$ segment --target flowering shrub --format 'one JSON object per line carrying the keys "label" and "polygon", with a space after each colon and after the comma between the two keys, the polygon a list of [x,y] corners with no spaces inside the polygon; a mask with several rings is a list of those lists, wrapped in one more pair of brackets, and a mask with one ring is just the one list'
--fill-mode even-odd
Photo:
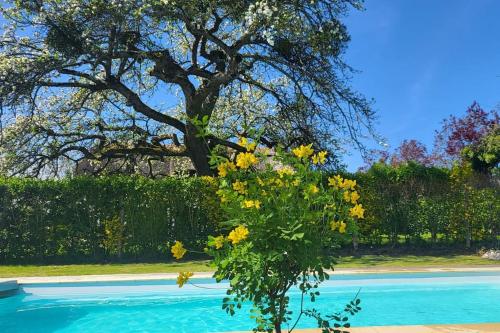
{"label": "flowering shrub", "polygon": [[[216,269],[214,276],[218,282],[228,280],[230,285],[222,306],[231,316],[246,300],[253,304],[252,315],[257,321],[256,331],[281,331],[281,325],[292,321],[288,293],[292,287],[298,286],[303,297],[310,297],[312,302],[320,293],[316,290],[321,282],[329,278],[325,270],[332,268],[334,263],[332,254],[338,241],[355,231],[357,219],[363,218],[364,212],[362,205],[358,203],[359,195],[356,189],[356,182],[339,176],[325,179],[315,166],[326,162],[326,152],[315,153],[311,145],[295,148],[292,154],[279,150],[271,157],[263,153],[254,153],[255,145],[244,141],[239,143],[248,149],[235,157],[236,163],[222,158],[217,158],[219,190],[217,194],[228,219],[222,223],[222,230],[227,230],[227,235],[209,236],[206,252],[212,256]],[[177,258],[186,252],[179,242],[171,250]],[[180,286],[186,282],[187,273],[180,273]],[[314,313],[302,309],[298,315]]]}

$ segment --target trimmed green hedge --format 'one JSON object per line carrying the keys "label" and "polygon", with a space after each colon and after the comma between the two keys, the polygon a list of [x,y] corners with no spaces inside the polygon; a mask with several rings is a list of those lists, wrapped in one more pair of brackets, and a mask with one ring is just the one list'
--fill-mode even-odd
{"label": "trimmed green hedge", "polygon": [[361,189],[361,200],[366,209],[365,219],[359,223],[361,243],[373,245],[389,244],[396,245],[402,242],[412,244],[423,245],[440,243],[446,245],[469,247],[473,245],[499,247],[498,237],[500,232],[500,192],[498,186],[498,179],[485,175],[472,172],[466,176],[457,177],[458,174],[468,171],[457,166],[451,170],[443,168],[427,167],[414,163],[408,163],[396,167],[380,163],[374,165],[368,171],[355,174]]}
{"label": "trimmed green hedge", "polygon": [[59,180],[13,179],[0,179],[0,262],[62,262],[103,261],[119,257],[125,260],[169,258],[169,245],[175,240],[182,240],[189,248],[200,249],[201,241],[214,232],[218,213],[215,202],[213,190],[205,182],[198,178],[168,178],[157,180],[135,177],[118,176],[98,178],[87,177]]}
{"label": "trimmed green hedge", "polygon": [[[115,176],[111,177],[82,177],[58,180],[16,179],[0,179],[0,263],[61,263],[163,260],[170,259],[169,247],[176,240],[182,241],[191,249],[200,251],[208,235],[217,233],[217,222],[223,220],[214,187],[202,178],[166,178],[155,180],[139,177]],[[361,202],[366,209],[365,219],[360,221],[357,239],[360,245],[372,246],[410,244],[420,246],[439,243],[445,246],[466,247],[471,244],[475,246],[499,246],[500,220],[500,198],[497,180],[484,183],[473,177],[460,184],[453,180],[450,170],[424,167],[412,163],[394,168],[380,163],[367,171],[348,176],[357,179],[361,194]]]}

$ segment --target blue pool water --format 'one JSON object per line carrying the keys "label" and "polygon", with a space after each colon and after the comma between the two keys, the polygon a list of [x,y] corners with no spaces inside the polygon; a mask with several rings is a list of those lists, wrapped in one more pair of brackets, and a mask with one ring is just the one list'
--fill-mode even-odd
{"label": "blue pool water", "polygon": [[[232,318],[221,309],[221,299],[225,293],[224,284],[216,284],[211,280],[192,280],[198,287],[190,285],[180,289],[171,281],[148,281],[108,283],[36,284],[24,285],[17,295],[0,299],[0,332],[32,333],[65,332],[79,333],[134,332],[220,332],[232,330],[250,330],[254,325],[248,314],[248,307],[241,310]],[[354,326],[500,322],[500,272],[485,273],[398,274],[397,274],[357,275],[335,275],[320,288],[321,295],[313,305],[322,313],[331,313],[340,308],[360,290],[362,312],[350,321]],[[295,311],[299,304],[299,293],[293,290],[291,299]],[[299,327],[314,327],[314,321],[303,320]]]}

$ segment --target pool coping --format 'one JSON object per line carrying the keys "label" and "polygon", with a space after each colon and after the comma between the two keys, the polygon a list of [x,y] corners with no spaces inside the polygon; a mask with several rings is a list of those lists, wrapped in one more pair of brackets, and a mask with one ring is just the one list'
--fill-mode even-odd
{"label": "pool coping", "polygon": [[[422,325],[394,326],[379,326],[357,327],[348,329],[350,333],[496,333],[500,332],[500,323],[483,323],[481,324],[452,324]],[[321,329],[300,329],[293,332],[302,333],[320,333]],[[228,332],[231,333],[251,333],[238,331],[236,332]],[[287,332],[285,329],[283,333]]]}
{"label": "pool coping", "polygon": [[18,291],[19,287],[17,280],[13,279],[0,279],[0,298],[2,298],[10,296]]}
{"label": "pool coping", "polygon": [[[178,273],[148,273],[146,274],[118,274],[96,275],[62,276],[30,277],[16,277],[5,279],[0,278],[0,283],[2,280],[17,281],[17,284],[59,283],[86,282],[107,282],[130,281],[168,280],[177,279]],[[334,271],[326,271],[329,273],[333,273],[341,275],[362,274],[381,274],[404,273],[432,273],[455,272],[500,272],[500,266],[494,266],[483,267],[481,266],[455,267],[409,267],[387,268],[369,268],[361,269],[339,268]],[[195,272],[193,278],[212,278],[214,272]]]}

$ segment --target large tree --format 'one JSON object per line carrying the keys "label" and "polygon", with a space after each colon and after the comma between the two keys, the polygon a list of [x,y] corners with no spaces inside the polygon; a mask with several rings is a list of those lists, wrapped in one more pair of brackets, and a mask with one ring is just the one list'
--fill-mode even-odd
{"label": "large tree", "polygon": [[209,151],[219,145],[243,150],[233,138],[248,135],[248,125],[258,130],[261,142],[271,147],[279,143],[287,147],[312,142],[318,148],[328,148],[332,152],[346,141],[358,143],[365,129],[370,129],[373,115],[368,102],[347,85],[351,70],[341,58],[350,38],[340,19],[352,8],[360,9],[358,0],[98,0],[3,0],[2,16],[6,23],[0,42],[0,100],[2,128],[0,139],[0,165],[11,174],[38,175],[49,172],[58,173],[60,164],[69,161],[95,161],[103,170],[111,160],[143,159],[149,162],[173,156],[189,156],[198,174],[210,174]]}

